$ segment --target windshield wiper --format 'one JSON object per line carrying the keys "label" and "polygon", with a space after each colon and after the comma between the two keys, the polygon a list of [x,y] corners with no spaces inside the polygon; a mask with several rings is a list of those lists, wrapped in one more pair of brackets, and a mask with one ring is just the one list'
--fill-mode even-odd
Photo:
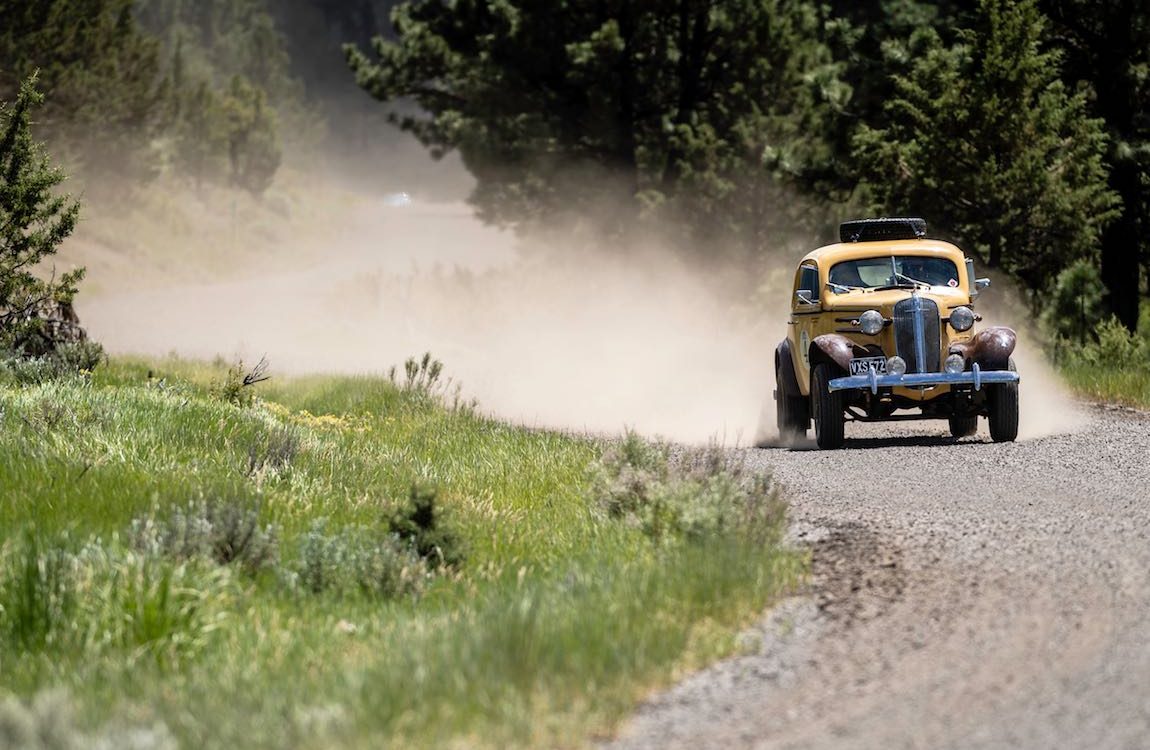
{"label": "windshield wiper", "polygon": [[843,293],[853,291],[865,291],[864,287],[846,285],[828,281],[826,285],[837,293]]}
{"label": "windshield wiper", "polygon": [[897,271],[893,271],[893,277],[898,283],[885,285],[873,288],[877,291],[904,288],[931,288],[930,284],[905,275]]}
{"label": "windshield wiper", "polygon": [[916,286],[920,286],[930,288],[931,285],[928,283],[905,275],[896,271],[895,274],[896,278],[902,279],[907,281]]}

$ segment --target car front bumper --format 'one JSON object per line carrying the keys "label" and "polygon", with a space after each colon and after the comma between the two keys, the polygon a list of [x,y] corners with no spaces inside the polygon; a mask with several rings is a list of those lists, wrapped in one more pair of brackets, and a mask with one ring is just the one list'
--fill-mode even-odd
{"label": "car front bumper", "polygon": [[973,364],[972,370],[959,373],[926,373],[906,374],[901,376],[891,375],[878,375],[872,368],[868,374],[836,378],[829,381],[828,385],[830,391],[858,389],[868,389],[874,394],[878,393],[879,388],[894,387],[922,387],[940,385],[969,385],[977,392],[986,384],[1019,383],[1020,375],[1014,371],[982,371],[977,364]]}

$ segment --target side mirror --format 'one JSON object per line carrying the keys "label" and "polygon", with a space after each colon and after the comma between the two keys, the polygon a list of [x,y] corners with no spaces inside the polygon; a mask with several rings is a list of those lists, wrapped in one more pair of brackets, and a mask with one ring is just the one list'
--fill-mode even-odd
{"label": "side mirror", "polygon": [[811,298],[811,290],[801,289],[795,292],[795,296],[798,303],[803,304],[810,305],[814,304]]}
{"label": "side mirror", "polygon": [[966,258],[965,262],[967,273],[967,277],[971,284],[970,295],[972,301],[979,296],[980,291],[990,286],[990,281],[988,278],[976,279],[974,276],[974,261],[970,258]]}

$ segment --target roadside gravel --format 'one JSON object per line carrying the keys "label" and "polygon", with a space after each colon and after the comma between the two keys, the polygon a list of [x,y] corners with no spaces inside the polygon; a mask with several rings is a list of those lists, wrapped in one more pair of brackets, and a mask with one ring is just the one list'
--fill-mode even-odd
{"label": "roadside gravel", "polygon": [[994,445],[985,433],[958,441],[945,436],[945,424],[850,425],[845,450],[751,449],[740,452],[751,467],[772,472],[790,491],[793,540],[811,547],[813,573],[808,592],[777,607],[759,629],[760,647],[696,675],[666,693],[653,697],[621,731],[613,748],[722,747],[785,748],[1150,748],[1150,413],[1092,407],[1085,425],[1073,433]]}

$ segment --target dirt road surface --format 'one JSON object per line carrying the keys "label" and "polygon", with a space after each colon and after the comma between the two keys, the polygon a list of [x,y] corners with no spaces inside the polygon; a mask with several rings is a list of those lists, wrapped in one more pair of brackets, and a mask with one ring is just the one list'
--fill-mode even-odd
{"label": "dirt road surface", "polygon": [[934,423],[850,426],[845,451],[749,449],[743,455],[755,467],[771,472],[790,489],[794,540],[811,547],[813,575],[807,592],[780,605],[755,633],[748,653],[706,670],[652,700],[622,729],[614,748],[1150,748],[1150,414],[1092,407],[1085,425],[1075,432],[1009,444],[993,445],[985,434],[955,442]]}

